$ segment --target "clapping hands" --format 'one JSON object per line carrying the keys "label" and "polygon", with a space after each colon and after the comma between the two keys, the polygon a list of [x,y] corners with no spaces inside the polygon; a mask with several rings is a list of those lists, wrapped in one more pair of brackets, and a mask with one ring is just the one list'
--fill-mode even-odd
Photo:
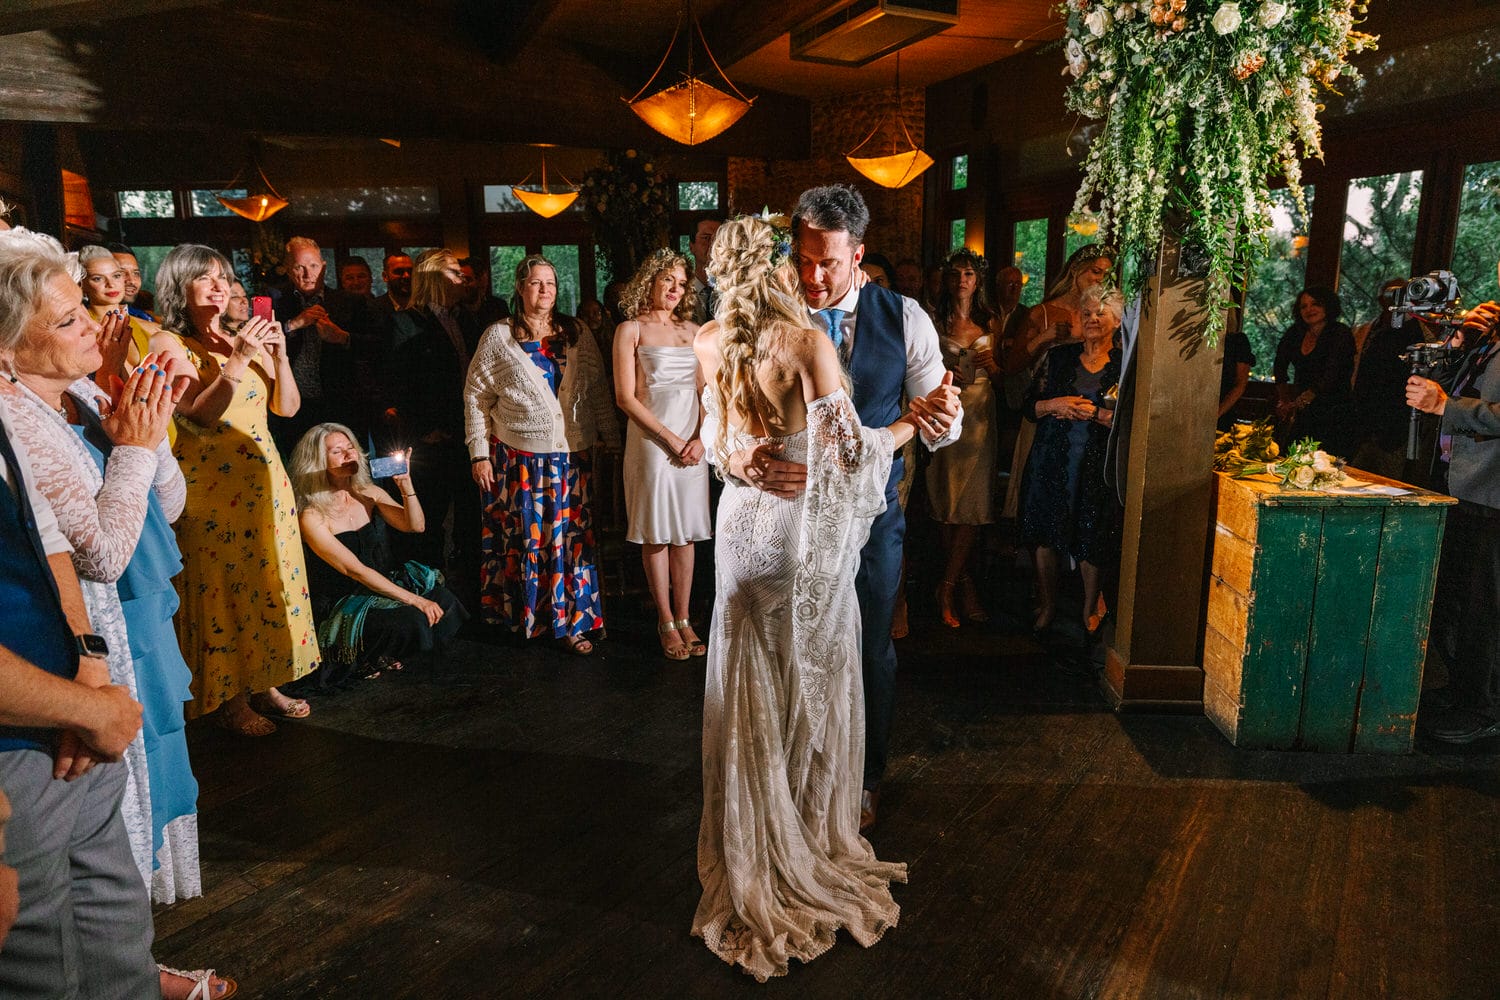
{"label": "clapping hands", "polygon": [[166,436],[173,412],[185,389],[188,379],[180,370],[177,359],[162,359],[155,353],[147,355],[123,382],[118,376],[111,376],[113,390],[107,406],[101,406],[103,427],[113,443],[124,446],[137,446],[155,449]]}
{"label": "clapping hands", "polygon": [[132,340],[130,334],[130,318],[122,311],[110,311],[101,322],[97,341],[104,359],[98,371],[100,380],[111,377],[124,378],[128,376],[128,358]]}
{"label": "clapping hands", "polygon": [[262,317],[254,317],[246,323],[239,333],[234,351],[235,355],[246,361],[252,361],[263,348],[273,360],[278,360],[285,354],[285,334],[280,324]]}

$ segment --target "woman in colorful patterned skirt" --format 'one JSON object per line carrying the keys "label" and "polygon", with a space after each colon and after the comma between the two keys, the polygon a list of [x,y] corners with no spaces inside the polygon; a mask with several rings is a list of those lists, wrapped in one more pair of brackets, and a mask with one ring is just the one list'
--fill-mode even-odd
{"label": "woman in colorful patterned skirt", "polygon": [[558,314],[556,268],[547,258],[532,254],[517,266],[511,321],[494,324],[484,333],[469,368],[465,389],[465,431],[474,480],[485,494],[481,544],[481,611],[486,623],[506,625],[528,637],[548,636],[560,640],[570,652],[585,656],[594,651],[587,632],[604,628],[589,500],[592,447],[618,448],[619,431],[610,387],[594,337],[573,318]]}

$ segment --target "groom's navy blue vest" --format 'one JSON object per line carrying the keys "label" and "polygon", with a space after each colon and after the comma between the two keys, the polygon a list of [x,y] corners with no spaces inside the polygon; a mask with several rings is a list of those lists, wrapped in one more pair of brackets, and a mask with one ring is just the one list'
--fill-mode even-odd
{"label": "groom's navy blue vest", "polygon": [[[18,484],[17,493],[0,481],[0,610],[0,644],[40,669],[71,679],[77,672],[77,656],[33,514],[22,480],[22,469],[4,431],[0,427],[0,452]],[[43,730],[0,726],[0,751],[28,748],[45,749],[53,734]]]}
{"label": "groom's navy blue vest", "polygon": [[[853,401],[862,424],[869,427],[886,427],[901,417],[903,392],[907,363],[902,296],[870,282],[860,291],[856,312],[852,352],[848,366],[853,388]],[[887,501],[894,499],[903,471],[903,460],[899,450],[893,460],[891,474],[887,484]]]}

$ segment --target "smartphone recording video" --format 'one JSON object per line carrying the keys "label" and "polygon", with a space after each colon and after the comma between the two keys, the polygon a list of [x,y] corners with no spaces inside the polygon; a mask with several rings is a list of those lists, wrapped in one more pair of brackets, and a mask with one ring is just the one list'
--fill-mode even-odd
{"label": "smartphone recording video", "polygon": [[408,457],[403,453],[398,453],[391,456],[373,459],[370,463],[370,474],[372,479],[382,479],[408,473]]}

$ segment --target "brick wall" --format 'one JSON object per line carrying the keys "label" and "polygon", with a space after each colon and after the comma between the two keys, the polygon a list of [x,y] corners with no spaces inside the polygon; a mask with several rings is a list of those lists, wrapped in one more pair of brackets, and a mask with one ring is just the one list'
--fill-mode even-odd
{"label": "brick wall", "polygon": [[[882,116],[894,111],[894,87],[812,101],[812,158],[803,161],[729,157],[728,164],[729,205],[733,213],[759,212],[763,206],[790,214],[800,193],[808,187],[833,183],[852,183],[861,191],[871,211],[871,225],[866,237],[867,250],[882,252],[894,261],[904,257],[920,258],[923,203],[922,177],[895,191],[875,184],[851,168],[843,156],[864,140]],[[919,88],[902,88],[901,109],[913,142],[922,143],[925,118],[925,92]],[[881,155],[891,151],[888,140],[893,128],[899,136],[899,125],[888,119],[862,155]]]}

